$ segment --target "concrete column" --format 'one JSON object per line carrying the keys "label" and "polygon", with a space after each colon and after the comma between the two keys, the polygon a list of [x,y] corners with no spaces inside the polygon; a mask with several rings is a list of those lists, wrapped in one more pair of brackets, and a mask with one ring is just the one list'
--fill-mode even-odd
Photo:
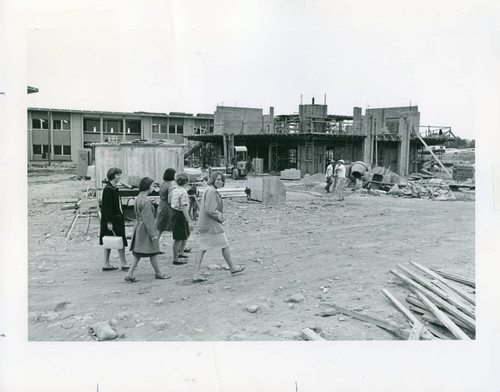
{"label": "concrete column", "polygon": [[104,131],[103,126],[104,128],[103,122],[103,118],[104,117],[100,116],[100,139],[101,143],[104,142],[104,138],[103,131]]}

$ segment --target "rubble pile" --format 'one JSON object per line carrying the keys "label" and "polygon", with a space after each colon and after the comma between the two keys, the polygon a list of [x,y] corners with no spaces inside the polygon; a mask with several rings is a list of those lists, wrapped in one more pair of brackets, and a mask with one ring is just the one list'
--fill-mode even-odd
{"label": "rubble pile", "polygon": [[446,182],[445,180],[432,178],[430,179],[423,179],[415,181],[410,181],[403,187],[401,187],[396,184],[388,191],[388,194],[402,197],[421,198],[439,200],[456,200],[454,193]]}

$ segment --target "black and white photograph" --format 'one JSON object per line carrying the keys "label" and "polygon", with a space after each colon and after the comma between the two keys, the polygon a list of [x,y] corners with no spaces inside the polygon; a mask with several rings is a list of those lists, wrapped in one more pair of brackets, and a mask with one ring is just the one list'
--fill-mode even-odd
{"label": "black and white photograph", "polygon": [[0,111],[2,122],[2,251],[0,300],[0,389],[7,391],[334,391],[498,391],[499,354],[498,269],[500,206],[499,110],[500,88],[499,3],[491,1],[255,1],[200,0],[96,1],[30,0],[0,3],[1,36]]}

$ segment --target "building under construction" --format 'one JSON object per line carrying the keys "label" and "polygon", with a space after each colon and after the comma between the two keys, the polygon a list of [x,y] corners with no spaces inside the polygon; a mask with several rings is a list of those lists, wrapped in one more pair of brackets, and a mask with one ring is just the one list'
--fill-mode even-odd
{"label": "building under construction", "polygon": [[449,127],[420,127],[420,114],[417,106],[385,108],[368,108],[363,115],[361,108],[354,107],[352,115],[328,114],[327,104],[316,104],[313,99],[310,104],[299,104],[298,113],[275,115],[272,106],[266,115],[261,108],[217,106],[214,114],[128,112],[112,112],[35,108],[28,108],[28,161],[79,161],[83,149],[92,154],[92,144],[97,143],[127,143],[147,141],[184,144],[185,163],[189,166],[218,167],[226,165],[228,146],[243,146],[247,148],[249,158],[262,158],[264,172],[276,173],[286,169],[299,169],[302,174],[324,172],[327,161],[342,158],[347,161],[363,161],[374,166],[384,166],[403,176],[420,169],[420,153],[425,143],[429,145],[439,145],[454,137]]}
{"label": "building under construction", "polygon": [[226,164],[224,153],[228,144],[247,147],[249,157],[263,159],[265,172],[276,172],[292,168],[311,174],[324,171],[328,161],[342,158],[347,161],[360,161],[377,166],[384,166],[403,176],[420,169],[420,152],[425,144],[432,145],[440,144],[453,137],[450,128],[425,127],[423,136],[420,124],[420,114],[417,106],[367,109],[363,115],[361,108],[355,107],[352,116],[328,114],[327,105],[316,104],[313,99],[311,104],[300,104],[298,114],[274,116],[274,107],[265,116],[262,109],[220,106],[215,109],[213,129],[193,135],[187,136],[187,140],[198,141],[191,149],[193,153],[199,149],[196,155],[203,166],[220,166]]}

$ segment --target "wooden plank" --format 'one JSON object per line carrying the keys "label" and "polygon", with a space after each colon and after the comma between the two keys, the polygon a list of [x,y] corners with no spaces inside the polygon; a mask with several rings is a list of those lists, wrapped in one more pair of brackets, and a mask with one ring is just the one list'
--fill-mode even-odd
{"label": "wooden plank", "polygon": [[430,291],[438,295],[445,300],[473,319],[475,319],[475,313],[468,305],[464,304],[461,300],[459,301],[456,300],[446,292],[432,284],[431,282],[426,279],[419,276],[403,266],[398,263],[398,267],[414,280],[426,288]]}
{"label": "wooden plank", "polygon": [[445,313],[438,309],[434,303],[430,300],[422,293],[415,289],[415,293],[419,298],[429,309],[450,331],[453,335],[459,339],[464,340],[470,340],[469,336],[456,325]]}
{"label": "wooden plank", "polygon": [[434,278],[440,281],[450,288],[459,295],[466,300],[471,303],[475,305],[475,298],[471,295],[462,290],[454,284],[440,275],[430,269],[415,262],[410,261],[411,264],[425,273]]}
{"label": "wooden plank", "polygon": [[426,325],[426,328],[435,336],[440,339],[445,340],[452,340],[448,336],[440,332],[440,331],[433,327],[429,325]]}
{"label": "wooden plank", "polygon": [[414,324],[409,336],[408,340],[420,340],[421,335],[423,334],[426,329],[425,328],[423,324],[418,321],[417,320]]}
{"label": "wooden plank", "polygon": [[461,276],[434,269],[430,269],[445,278],[448,279],[462,283],[475,288],[475,283],[474,279],[469,278]]}
{"label": "wooden plank", "polygon": [[[417,313],[421,314],[423,316],[428,316],[429,314],[426,307],[425,306],[418,298],[408,297],[407,300],[408,302],[413,304],[414,305],[410,305],[410,310],[412,310]],[[450,314],[447,314],[453,322],[463,329],[467,329],[467,330],[475,333],[475,330],[459,319],[454,316]],[[430,320],[425,320],[428,321]]]}
{"label": "wooden plank", "polygon": [[412,325],[419,322],[417,318],[399,301],[386,289],[381,290],[385,296],[392,302],[397,309],[401,311],[406,318],[410,321]]}
{"label": "wooden plank", "polygon": [[461,320],[471,327],[475,330],[476,328],[476,323],[474,319],[465,314],[461,311],[450,304],[440,297],[416,282],[413,281],[403,274],[399,272],[394,270],[390,270],[390,272],[397,276],[411,287],[416,289],[420,291],[432,299],[435,303],[439,305],[449,313]]}
{"label": "wooden plank", "polygon": [[399,268],[408,276],[420,284],[441,297],[445,299],[449,299],[449,295],[445,292],[434,285],[428,280],[418,275],[412,271],[400,264],[397,264],[398,268]]}
{"label": "wooden plank", "polygon": [[[433,315],[425,311],[422,315],[422,319],[425,321],[433,323],[438,325],[443,326],[442,322]],[[459,321],[459,319],[457,323],[457,319],[450,315],[447,316],[458,326],[464,330],[466,330],[474,334],[475,334],[475,331],[471,329],[467,326]]]}
{"label": "wooden plank", "polygon": [[[357,312],[329,303],[330,304],[325,304],[332,307],[335,309],[335,314],[340,313],[368,323],[373,324],[379,327],[384,329],[393,334],[397,337],[403,340],[407,340],[409,335],[409,331],[404,330],[398,326],[391,324],[384,320],[379,319],[371,316],[361,314]],[[322,317],[332,315],[334,314],[327,314],[329,312],[323,312],[321,313]]]}
{"label": "wooden plank", "polygon": [[443,164],[439,159],[429,147],[424,140],[423,140],[418,131],[414,132],[418,138],[426,148],[431,154],[435,160],[436,160],[443,170],[447,173],[450,178],[452,178],[452,176]]}
{"label": "wooden plank", "polygon": [[43,202],[45,204],[64,203],[75,203],[75,205],[78,201],[78,199],[72,198],[56,198],[52,199],[44,199]]}
{"label": "wooden plank", "polygon": [[307,328],[306,328],[302,330],[302,335],[306,340],[311,341],[325,341],[325,339],[323,338],[312,330],[313,329]]}
{"label": "wooden plank", "polygon": [[[420,322],[405,306],[390,293],[387,289],[383,289],[382,291],[387,298],[393,303],[396,308],[402,312],[404,316],[408,319],[414,328],[416,324],[420,324]],[[423,335],[427,337],[428,339],[432,339],[433,338],[430,332],[426,331],[425,326],[422,331],[420,331],[418,336]]]}
{"label": "wooden plank", "polygon": [[451,288],[442,282],[436,279],[435,279],[430,282],[435,285],[444,291],[448,291],[446,292],[458,303],[462,303],[464,307],[468,309],[471,313],[475,315],[475,305],[473,304],[463,297],[459,295]]}

